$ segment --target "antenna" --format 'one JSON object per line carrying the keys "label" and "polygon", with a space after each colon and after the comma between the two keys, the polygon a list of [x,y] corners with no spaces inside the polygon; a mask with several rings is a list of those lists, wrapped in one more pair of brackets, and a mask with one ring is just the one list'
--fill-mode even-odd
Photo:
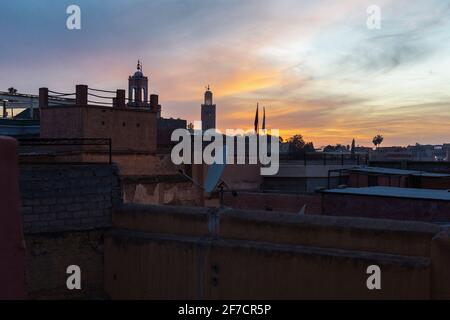
{"label": "antenna", "polygon": [[204,187],[201,185],[191,177],[184,172],[184,171],[180,169],[179,171],[178,169],[179,174],[181,175],[190,181],[196,186],[201,189],[204,190]]}

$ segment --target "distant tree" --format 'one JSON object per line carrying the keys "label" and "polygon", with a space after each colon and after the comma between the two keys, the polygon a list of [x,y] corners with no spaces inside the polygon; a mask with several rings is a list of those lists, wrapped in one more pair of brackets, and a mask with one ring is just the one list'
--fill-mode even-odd
{"label": "distant tree", "polygon": [[351,151],[352,159],[355,155],[356,151],[356,145],[355,147],[356,143],[354,138],[352,141],[351,147]]}
{"label": "distant tree", "polygon": [[17,94],[17,89],[13,88],[15,87],[10,87],[9,89],[8,87],[8,93],[10,94],[14,94],[12,95]]}
{"label": "distant tree", "polygon": [[313,142],[310,142],[306,143],[304,148],[304,152],[315,152],[315,148],[313,144]]}
{"label": "distant tree", "polygon": [[349,150],[346,148],[350,146],[346,146],[339,144],[338,144],[334,146],[330,145],[326,146],[323,150],[325,152],[346,152]]}
{"label": "distant tree", "polygon": [[279,136],[279,143],[283,143],[284,141],[283,137]]}
{"label": "distant tree", "polygon": [[379,135],[376,135],[373,139],[373,141],[372,141],[376,148],[378,148],[379,144],[380,146],[383,141],[384,141],[384,137],[383,136],[378,134]]}
{"label": "distant tree", "polygon": [[289,152],[292,153],[300,153],[311,152],[315,152],[315,149],[313,143],[311,142],[306,143],[302,135],[294,135],[294,136],[289,139],[288,138],[289,148]]}
{"label": "distant tree", "polygon": [[304,148],[306,143],[305,142],[302,135],[295,135],[289,139],[288,142],[292,151],[295,152],[303,151]]}
{"label": "distant tree", "polygon": [[190,130],[194,130],[194,125],[192,122],[188,124],[188,129]]}

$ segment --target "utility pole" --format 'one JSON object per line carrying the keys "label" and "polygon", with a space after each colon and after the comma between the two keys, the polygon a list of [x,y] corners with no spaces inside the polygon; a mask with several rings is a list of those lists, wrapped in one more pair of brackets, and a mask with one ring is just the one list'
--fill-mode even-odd
{"label": "utility pole", "polygon": [[7,117],[6,102],[7,101],[3,100],[3,118],[6,118]]}

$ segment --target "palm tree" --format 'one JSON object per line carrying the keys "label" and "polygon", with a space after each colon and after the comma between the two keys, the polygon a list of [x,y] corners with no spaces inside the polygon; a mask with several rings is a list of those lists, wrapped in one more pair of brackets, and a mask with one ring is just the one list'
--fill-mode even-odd
{"label": "palm tree", "polygon": [[373,143],[377,149],[380,144],[381,146],[382,141],[383,143],[384,137],[381,135],[376,135],[373,139]]}

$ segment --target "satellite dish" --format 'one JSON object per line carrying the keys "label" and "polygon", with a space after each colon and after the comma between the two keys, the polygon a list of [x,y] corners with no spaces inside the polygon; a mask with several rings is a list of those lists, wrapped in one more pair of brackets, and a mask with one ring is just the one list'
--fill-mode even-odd
{"label": "satellite dish", "polygon": [[208,168],[207,174],[205,182],[204,187],[205,192],[209,193],[213,192],[220,180],[224,171],[226,165],[227,153],[227,149],[225,145],[222,149],[218,148],[215,150],[219,153],[218,154],[222,153],[223,156],[222,163],[216,163],[211,164]]}
{"label": "satellite dish", "polygon": [[299,211],[298,215],[305,215],[306,213],[307,205],[304,205],[300,211]]}

